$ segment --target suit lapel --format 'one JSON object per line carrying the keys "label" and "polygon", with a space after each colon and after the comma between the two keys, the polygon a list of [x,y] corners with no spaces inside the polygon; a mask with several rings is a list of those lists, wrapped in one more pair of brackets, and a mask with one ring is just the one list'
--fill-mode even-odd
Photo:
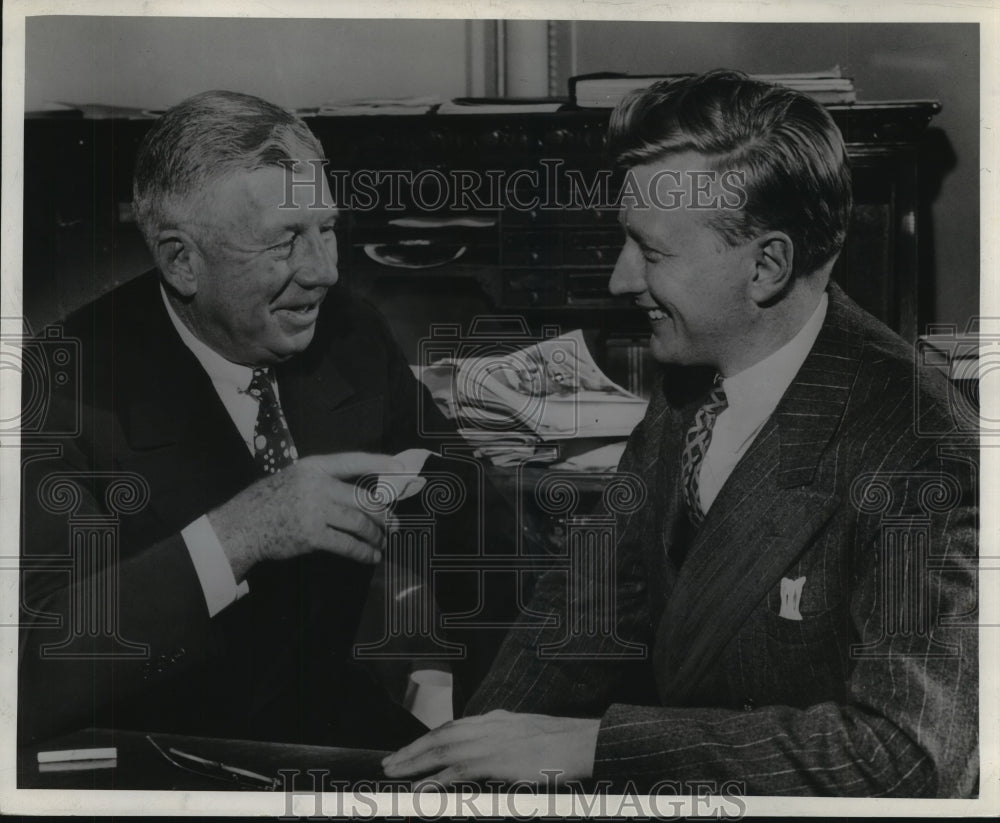
{"label": "suit lapel", "polygon": [[665,499],[658,501],[663,507],[662,516],[656,524],[658,546],[654,554],[654,573],[663,583],[665,596],[670,597],[678,578],[677,567],[671,560],[675,542],[685,539],[687,515],[687,507],[680,479],[680,469],[684,440],[684,434],[691,424],[694,416],[703,398],[700,393],[696,399],[688,399],[680,408],[674,407],[669,417],[661,449],[658,470],[660,483],[653,484],[653,488],[665,489]]}
{"label": "suit lapel", "polygon": [[355,398],[355,390],[332,361],[324,358],[304,357],[301,362],[293,361],[276,369],[282,406],[294,441],[300,456],[341,450],[343,430],[342,410]]}
{"label": "suit lapel", "polygon": [[[861,337],[850,331],[843,294],[831,285],[828,314],[816,343],[775,411],[723,487],[694,538],[660,618],[654,653],[662,699],[668,703],[681,702],[695,687],[720,652],[840,504],[837,492],[815,480],[820,458],[840,424],[860,360]],[[665,458],[679,465],[681,436]],[[673,520],[665,520],[663,543],[668,548]],[[673,517],[684,516],[683,506],[674,505]]]}
{"label": "suit lapel", "polygon": [[159,296],[158,281],[153,277],[133,322],[124,322],[117,343],[124,364],[119,370],[120,398],[116,401],[128,448],[118,459],[123,468],[140,473],[152,487],[149,506],[169,528],[177,528],[233,495],[256,477],[254,462],[206,373],[174,331]]}
{"label": "suit lapel", "polygon": [[282,405],[300,456],[358,450],[384,451],[388,410],[386,404],[398,399],[386,396],[385,361],[373,347],[380,341],[359,326],[365,314],[352,311],[354,304],[345,293],[332,291],[324,303],[313,341],[308,349],[276,369]]}
{"label": "suit lapel", "polygon": [[744,624],[752,611],[840,504],[836,493],[804,487],[783,490],[779,485],[777,424],[771,423],[758,439],[719,495],[693,542],[660,621],[654,652],[662,699],[674,703],[682,701],[696,686],[718,654]]}
{"label": "suit lapel", "polygon": [[[116,404],[128,447],[118,458],[119,465],[144,476],[152,489],[149,507],[166,526],[178,527],[229,499],[260,476],[254,461],[204,369],[176,333],[163,305],[155,273],[134,284],[132,295],[116,314],[116,346],[122,357],[114,383],[119,389]],[[373,447],[382,432],[381,398],[361,397],[329,353],[337,353],[338,324],[326,318],[322,337],[303,354],[275,368],[282,406],[301,456],[350,448]]]}

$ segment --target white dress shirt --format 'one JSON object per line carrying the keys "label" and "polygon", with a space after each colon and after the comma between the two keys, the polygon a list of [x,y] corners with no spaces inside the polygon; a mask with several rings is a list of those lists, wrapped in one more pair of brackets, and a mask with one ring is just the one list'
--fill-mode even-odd
{"label": "white dress shirt", "polygon": [[800,369],[815,342],[826,316],[828,298],[824,291],[814,312],[799,332],[785,345],[763,360],[735,375],[723,379],[722,384],[729,405],[716,419],[709,447],[700,467],[699,489],[702,511],[707,512],[736,465],[761,430]]}
{"label": "white dress shirt", "polygon": [[[210,378],[217,393],[251,454],[255,452],[253,442],[259,402],[247,393],[253,372],[252,368],[228,361],[201,341],[184,325],[171,306],[161,285],[161,295],[169,317],[182,341],[196,357]],[[209,614],[213,616],[250,591],[247,582],[242,580],[238,585],[224,550],[207,517],[203,515],[180,531],[187,547],[203,590]]]}

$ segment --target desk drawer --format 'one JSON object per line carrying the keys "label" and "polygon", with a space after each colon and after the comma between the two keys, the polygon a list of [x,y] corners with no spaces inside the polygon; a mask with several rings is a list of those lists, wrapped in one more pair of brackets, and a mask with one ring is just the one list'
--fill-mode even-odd
{"label": "desk drawer", "polygon": [[501,292],[503,305],[513,307],[558,306],[566,303],[566,291],[564,275],[560,271],[542,270],[524,270],[520,271],[503,271]]}

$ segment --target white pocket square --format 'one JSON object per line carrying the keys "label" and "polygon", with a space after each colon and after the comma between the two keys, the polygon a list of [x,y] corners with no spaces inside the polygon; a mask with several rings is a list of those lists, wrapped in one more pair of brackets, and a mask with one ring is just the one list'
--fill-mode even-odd
{"label": "white pocket square", "polygon": [[798,608],[806,579],[804,575],[796,579],[782,578],[780,588],[781,602],[779,616],[786,619],[798,621],[804,620]]}

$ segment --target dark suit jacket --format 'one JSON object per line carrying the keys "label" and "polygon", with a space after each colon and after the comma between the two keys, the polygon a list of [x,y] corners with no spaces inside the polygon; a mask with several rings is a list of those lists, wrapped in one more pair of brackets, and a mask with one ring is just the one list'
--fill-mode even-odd
{"label": "dark suit jacket", "polygon": [[[117,615],[112,620],[120,640],[148,646],[148,657],[124,658],[102,634],[74,638],[79,658],[43,657],[42,646],[60,643],[73,619],[72,603],[86,609],[103,573],[78,567],[76,573],[26,572],[23,579],[19,717],[20,738],[30,739],[78,726],[99,724],[259,738],[389,745],[391,741],[337,739],[346,717],[331,715],[332,707],[347,707],[346,721],[391,710],[368,703],[376,688],[346,664],[373,568],[321,553],[282,563],[261,563],[249,573],[250,594],[211,619],[180,529],[259,478],[252,459],[203,369],[178,337],[164,310],[155,274],[147,274],[82,310],[67,322],[64,333],[81,341],[78,379],[56,388],[49,399],[48,424],[52,431],[71,429],[78,419],[80,435],[43,439],[44,448],[26,450],[23,463],[23,556],[27,561],[68,556],[71,524],[118,513]],[[419,437],[418,404],[435,432],[448,427],[414,377],[379,314],[338,287],[326,298],[311,347],[276,370],[282,406],[300,455],[359,450],[392,454],[417,445],[436,450],[441,443]],[[85,491],[70,509],[52,500],[60,491],[46,480],[69,472]],[[108,488],[114,477],[140,477],[132,496],[142,504],[129,511],[127,496],[114,499]],[[411,740],[422,727],[404,725],[398,737]],[[477,601],[459,596],[458,611],[473,608]]]}
{"label": "dark suit jacket", "polygon": [[[539,660],[537,647],[566,637],[566,627],[512,632],[466,714],[494,709],[601,717],[593,776],[648,789],[658,780],[733,782],[751,794],[966,796],[975,791],[978,765],[976,590],[975,440],[956,430],[943,377],[915,370],[912,349],[831,286],[828,316],[813,349],[776,410],[721,490],[678,571],[668,557],[684,511],[678,481],[682,438],[707,388],[694,370],[672,370],[631,438],[620,469],[642,478],[648,495],[644,508],[619,520],[615,561],[618,640],[644,645],[648,652],[639,661],[597,659],[594,653],[621,648],[610,638],[573,640],[562,651],[579,659]],[[566,615],[566,577],[549,572],[540,583],[532,609]],[[780,616],[781,578],[804,581],[799,622]],[[569,594],[585,601],[574,613],[586,613],[591,586]]]}

